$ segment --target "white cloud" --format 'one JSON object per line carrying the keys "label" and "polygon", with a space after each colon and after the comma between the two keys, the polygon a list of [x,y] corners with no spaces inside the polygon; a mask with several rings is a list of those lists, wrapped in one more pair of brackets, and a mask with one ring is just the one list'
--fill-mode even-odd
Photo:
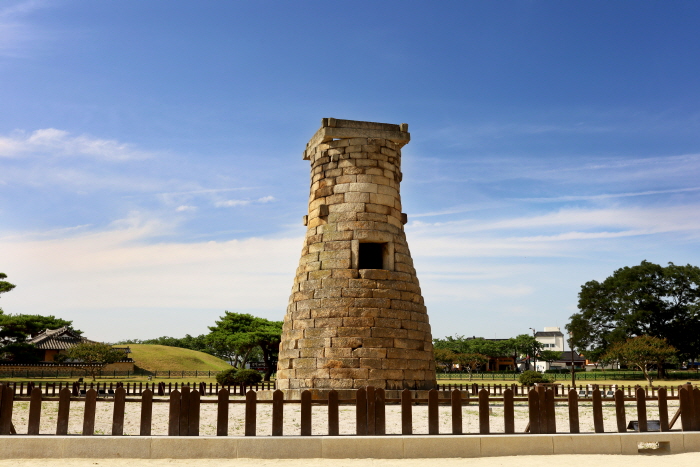
{"label": "white cloud", "polygon": [[0,56],[15,58],[27,57],[29,52],[39,44],[50,44],[55,42],[55,35],[45,28],[37,28],[23,18],[36,10],[53,6],[52,2],[37,0],[26,0],[17,2],[4,1],[4,6],[0,8]]}
{"label": "white cloud", "polygon": [[684,188],[664,190],[652,190],[637,192],[615,193],[611,193],[595,195],[578,195],[564,196],[544,198],[522,198],[518,201],[551,202],[581,201],[604,200],[608,199],[632,197],[656,195],[661,194],[669,194],[684,193],[700,191],[700,187],[692,187],[688,188]]}
{"label": "white cloud", "polygon": [[251,204],[262,204],[271,202],[276,199],[272,196],[266,196],[254,200],[246,199],[240,200],[242,199],[224,200],[215,202],[214,205],[217,207],[234,207],[243,206]]}
{"label": "white cloud", "polygon": [[521,232],[527,229],[555,228],[564,229],[612,229],[616,235],[627,230],[627,235],[637,235],[677,231],[700,231],[700,218],[696,215],[700,207],[692,204],[666,207],[640,207],[589,209],[567,208],[540,215],[521,216],[494,221],[472,220],[473,219],[444,222],[429,223],[422,221],[415,221],[408,225],[418,232],[435,231],[435,235],[453,235],[459,233],[487,231],[514,231]]}
{"label": "white cloud", "polygon": [[73,157],[80,156],[110,161],[120,161],[149,158],[155,154],[135,149],[131,145],[113,140],[94,138],[86,135],[72,136],[68,132],[53,128],[39,129],[29,134],[25,132],[18,131],[9,136],[0,136],[0,157],[56,156],[67,157]]}
{"label": "white cloud", "polygon": [[176,211],[179,212],[196,211],[197,209],[197,207],[196,206],[186,205],[181,205],[176,208]]}
{"label": "white cloud", "polygon": [[224,310],[254,313],[276,319],[283,319],[302,243],[302,238],[252,238],[217,242],[213,241],[190,243],[147,243],[150,238],[168,233],[172,226],[156,220],[147,223],[135,216],[113,224],[109,230],[47,239],[33,234],[1,238],[2,269],[18,287],[2,299],[5,312],[51,314],[75,320],[76,325],[94,339],[111,340],[129,337],[145,337],[165,334],[178,335],[203,333]]}

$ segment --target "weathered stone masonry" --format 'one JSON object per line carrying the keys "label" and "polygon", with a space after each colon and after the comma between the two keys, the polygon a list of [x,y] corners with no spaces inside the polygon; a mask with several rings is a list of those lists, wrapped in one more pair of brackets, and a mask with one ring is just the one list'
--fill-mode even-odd
{"label": "weathered stone masonry", "polygon": [[428,317],[403,229],[407,216],[402,214],[399,187],[401,179],[401,149],[410,139],[406,124],[397,125],[332,119],[322,120],[322,126],[309,142],[303,155],[311,164],[311,184],[308,216],[304,216],[307,233],[284,321],[277,376],[278,387],[282,389],[351,389],[369,385],[389,389],[429,389],[435,386],[435,367],[432,355],[432,338]]}

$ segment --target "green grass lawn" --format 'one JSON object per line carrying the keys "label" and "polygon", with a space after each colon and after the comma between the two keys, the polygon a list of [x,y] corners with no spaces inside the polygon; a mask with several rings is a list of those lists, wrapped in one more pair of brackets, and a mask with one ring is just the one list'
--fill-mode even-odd
{"label": "green grass lawn", "polygon": [[131,352],[131,357],[139,368],[149,371],[153,371],[157,370],[162,371],[166,370],[179,371],[222,371],[232,367],[225,361],[212,355],[188,349],[160,345],[138,344],[130,344]]}

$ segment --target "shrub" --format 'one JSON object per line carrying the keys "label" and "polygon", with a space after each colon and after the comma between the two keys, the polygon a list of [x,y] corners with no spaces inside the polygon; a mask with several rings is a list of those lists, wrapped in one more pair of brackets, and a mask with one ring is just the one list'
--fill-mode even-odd
{"label": "shrub", "polygon": [[261,373],[255,370],[247,369],[242,369],[237,371],[234,377],[234,381],[239,384],[250,385],[258,383],[263,379]]}
{"label": "shrub", "polygon": [[518,378],[519,382],[524,385],[532,385],[536,383],[550,383],[551,381],[542,374],[536,371],[531,370],[527,370],[522,373]]}
{"label": "shrub", "polygon": [[235,378],[237,373],[239,370],[235,368],[232,368],[227,370],[223,371],[216,375],[216,379],[219,384],[223,386],[234,385],[236,382]]}

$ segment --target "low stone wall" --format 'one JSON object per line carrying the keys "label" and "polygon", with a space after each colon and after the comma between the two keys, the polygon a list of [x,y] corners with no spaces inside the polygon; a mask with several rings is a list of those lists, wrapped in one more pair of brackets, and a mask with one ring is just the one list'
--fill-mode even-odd
{"label": "low stone wall", "polygon": [[118,437],[96,436],[91,437],[69,436],[4,436],[0,442],[0,459],[39,458],[45,459],[78,458],[119,458],[152,459],[171,458],[194,459],[220,458],[287,459],[314,458],[341,459],[379,458],[384,459],[423,458],[463,458],[532,455],[573,454],[621,454],[630,455],[644,453],[638,443],[659,443],[659,453],[700,452],[700,432],[666,432],[660,433],[521,435],[456,436],[452,435],[424,436],[379,436],[251,437]]}

